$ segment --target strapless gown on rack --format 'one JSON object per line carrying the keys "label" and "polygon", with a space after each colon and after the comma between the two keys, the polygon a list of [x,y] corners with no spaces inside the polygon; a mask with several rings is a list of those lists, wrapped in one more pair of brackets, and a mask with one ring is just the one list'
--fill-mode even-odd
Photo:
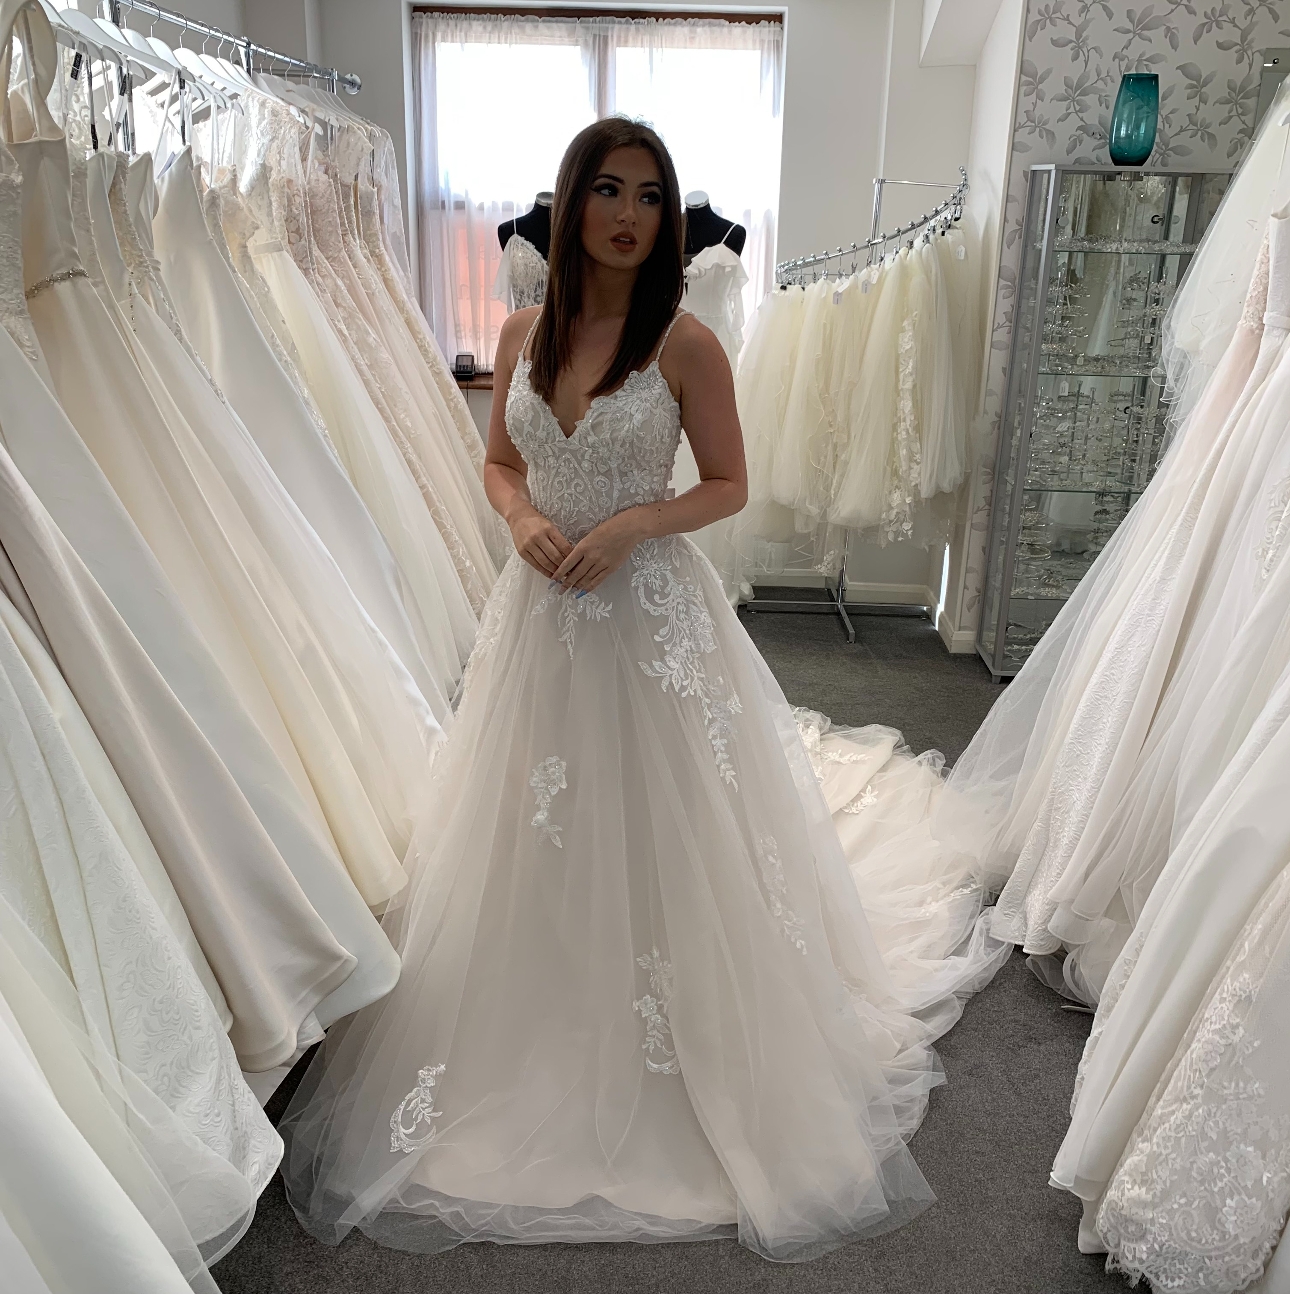
{"label": "strapless gown on rack", "polygon": [[[940,1075],[930,1041],[958,1016],[958,999],[994,967],[1000,952],[978,937],[981,888],[929,863],[904,912],[895,886],[878,895],[874,938],[854,881],[923,820],[938,783],[934,762],[911,760],[888,729],[837,735],[820,718],[804,716],[809,741],[725,599],[714,569],[684,536],[645,541],[592,595],[563,594],[513,556],[488,603],[454,727],[433,770],[436,801],[416,845],[408,903],[386,919],[403,957],[404,974],[389,999],[333,1031],[285,1117],[287,1191],[304,1226],[331,1243],[356,1226],[386,1244],[427,1252],[478,1239],[524,1242],[735,1236],[765,1255],[794,1260],[902,1222],[931,1197],[905,1146]],[[681,431],[679,411],[655,362],[600,400],[567,439],[519,360],[506,403],[507,430],[526,460],[535,504],[575,541],[617,510],[663,497]],[[839,840],[838,820],[850,823],[852,854]],[[972,943],[953,976],[945,965]]]}
{"label": "strapless gown on rack", "polygon": [[[255,1028],[237,1045],[245,1068],[273,1067],[295,1052],[298,1034],[316,1009],[328,1021],[387,991],[397,974],[397,960],[344,870],[306,778],[243,630],[266,624],[264,607],[245,586],[246,574],[213,523],[197,542],[190,527],[205,525],[209,507],[179,460],[168,429],[124,339],[129,324],[113,318],[81,266],[71,219],[67,144],[59,134],[13,145],[23,169],[23,266],[31,313],[55,391],[168,577],[167,584],[201,635],[187,650],[146,614],[130,625],[235,781],[269,840],[259,839],[291,869],[295,889],[329,931],[325,949],[317,943],[318,931],[290,925],[286,936],[304,955],[266,964],[257,948],[239,954],[250,966],[269,970],[268,983],[249,990],[245,1007]],[[148,744],[111,753],[117,768],[138,768],[159,756]],[[174,833],[193,830],[180,818],[167,821],[167,847],[188,848]],[[127,583],[117,600],[136,607],[147,589],[131,590]],[[130,793],[141,806],[151,797],[146,780]],[[233,855],[250,861],[263,844],[249,843]],[[215,681],[203,680],[197,662],[207,663]],[[213,840],[221,839],[225,827],[212,820]],[[211,915],[224,916],[226,903],[216,902]],[[159,777],[159,787],[168,787],[173,771]],[[197,808],[214,813],[197,792]],[[226,991],[235,1018],[241,1008]],[[170,492],[184,490],[181,508]],[[217,955],[202,941],[213,966]],[[103,571],[109,583],[122,577]]]}

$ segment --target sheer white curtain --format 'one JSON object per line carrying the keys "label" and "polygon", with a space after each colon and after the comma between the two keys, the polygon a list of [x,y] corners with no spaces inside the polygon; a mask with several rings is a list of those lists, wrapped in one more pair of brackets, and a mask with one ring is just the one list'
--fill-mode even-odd
{"label": "sheer white curtain", "polygon": [[749,275],[747,314],[772,284],[779,182],[783,46],[783,25],[702,19],[557,18],[421,12],[413,18],[413,69],[421,296],[437,336],[448,354],[470,350],[482,366],[490,366],[506,308],[490,295],[501,255],[496,235],[498,224],[530,210],[537,191],[553,188],[559,160],[573,135],[592,120],[618,112],[647,120],[658,130],[675,158],[682,191],[704,189],[716,211],[749,229],[743,260]]}

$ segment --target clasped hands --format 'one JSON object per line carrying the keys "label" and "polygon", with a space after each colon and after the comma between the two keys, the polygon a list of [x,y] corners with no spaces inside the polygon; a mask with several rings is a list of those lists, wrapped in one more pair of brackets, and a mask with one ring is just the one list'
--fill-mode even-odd
{"label": "clasped hands", "polygon": [[571,545],[555,524],[530,507],[509,526],[516,549],[524,561],[567,591],[576,588],[580,597],[592,591],[623,564],[640,539],[629,510],[607,519],[576,543]]}

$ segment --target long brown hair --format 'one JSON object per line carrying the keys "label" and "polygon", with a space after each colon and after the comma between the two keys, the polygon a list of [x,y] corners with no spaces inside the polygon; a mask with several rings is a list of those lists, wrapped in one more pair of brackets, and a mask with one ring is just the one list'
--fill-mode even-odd
{"label": "long brown hair", "polygon": [[654,247],[639,269],[617,351],[596,388],[590,393],[593,397],[617,389],[634,369],[642,368],[680,304],[684,286],[682,210],[674,164],[661,138],[647,125],[620,115],[599,120],[578,133],[566,150],[559,169],[553,203],[548,282],[541,316],[534,336],[530,380],[535,391],[546,400],[552,399],[557,377],[572,361],[574,323],[582,307],[584,258],[581,235],[583,212],[591,187],[608,154],[618,148],[640,148],[650,150],[657,163],[662,184],[661,221]]}

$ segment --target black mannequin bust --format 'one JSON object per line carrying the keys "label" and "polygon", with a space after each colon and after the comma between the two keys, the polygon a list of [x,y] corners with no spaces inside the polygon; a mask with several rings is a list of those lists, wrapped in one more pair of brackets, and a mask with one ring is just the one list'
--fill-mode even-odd
{"label": "black mannequin bust", "polygon": [[747,229],[716,214],[711,208],[708,195],[700,190],[685,195],[685,256],[687,260],[706,248],[723,242],[738,255],[742,254],[747,235]]}
{"label": "black mannequin bust", "polygon": [[513,220],[498,225],[498,237],[503,250],[513,234],[518,233],[535,247],[545,260],[549,257],[551,234],[551,210],[554,193],[543,191],[537,194],[531,211]]}

